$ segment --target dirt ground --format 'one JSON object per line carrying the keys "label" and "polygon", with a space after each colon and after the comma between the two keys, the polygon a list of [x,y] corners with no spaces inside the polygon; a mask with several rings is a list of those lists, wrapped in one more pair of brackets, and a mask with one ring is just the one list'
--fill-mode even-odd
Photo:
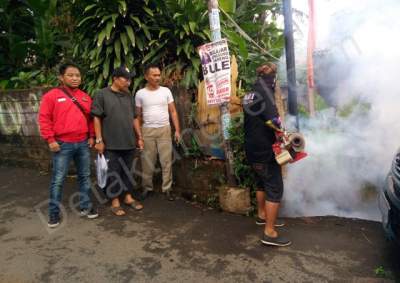
{"label": "dirt ground", "polygon": [[256,226],[253,218],[228,214],[180,199],[174,202],[168,202],[158,195],[145,201],[145,209],[140,212],[129,211],[127,216],[118,218],[112,215],[107,205],[98,199],[101,216],[95,220],[82,219],[76,214],[71,196],[76,190],[76,180],[70,178],[65,185],[64,204],[66,212],[62,225],[54,230],[47,230],[46,217],[49,175],[40,175],[37,169],[24,169],[2,166],[0,170],[0,282],[292,282],[400,282],[400,250],[385,240],[380,223],[361,220],[330,217],[295,218],[285,219],[287,225],[279,230],[292,240],[292,246],[282,248],[264,247],[259,241],[263,228]]}

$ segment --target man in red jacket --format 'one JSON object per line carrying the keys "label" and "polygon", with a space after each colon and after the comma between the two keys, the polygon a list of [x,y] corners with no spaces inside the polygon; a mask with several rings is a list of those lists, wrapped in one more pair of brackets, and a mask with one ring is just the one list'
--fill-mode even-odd
{"label": "man in red jacket", "polygon": [[60,87],[52,89],[43,96],[40,107],[39,114],[39,123],[41,136],[48,142],[49,148],[53,155],[53,167],[50,188],[49,211],[49,218],[48,227],[53,228],[57,227],[60,223],[60,204],[62,197],[62,189],[64,181],[68,171],[70,161],[73,160],[76,166],[79,188],[81,216],[85,216],[90,219],[98,218],[98,214],[93,207],[89,195],[91,187],[90,174],[90,154],[89,147],[93,146],[94,142],[93,138],[94,134],[93,122],[89,116],[92,101],[89,95],[79,89],[81,82],[81,76],[79,68],[74,64],[68,63],[60,66],[59,73]]}

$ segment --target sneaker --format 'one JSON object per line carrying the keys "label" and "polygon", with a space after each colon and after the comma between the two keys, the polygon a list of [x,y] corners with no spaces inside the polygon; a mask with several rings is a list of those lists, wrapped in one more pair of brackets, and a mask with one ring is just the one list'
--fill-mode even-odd
{"label": "sneaker", "polygon": [[51,228],[55,228],[60,225],[60,220],[59,216],[50,216],[48,223],[48,227]]}
{"label": "sneaker", "polygon": [[[277,227],[281,227],[285,226],[285,222],[284,221],[280,219],[276,219],[275,224],[274,226]],[[258,217],[256,219],[256,225],[257,225],[261,226],[266,224],[266,220]]]}
{"label": "sneaker", "polygon": [[174,201],[175,199],[174,194],[173,196],[172,192],[169,190],[165,192],[165,198],[169,201]]}
{"label": "sneaker", "polygon": [[98,217],[99,216],[97,212],[98,211],[93,208],[89,209],[83,209],[80,211],[80,215],[82,216],[86,216],[89,219],[94,219]]}
{"label": "sneaker", "polygon": [[268,236],[264,234],[261,240],[261,243],[265,245],[277,246],[281,247],[288,246],[291,244],[291,241],[283,237],[278,235],[277,237],[273,238]]}

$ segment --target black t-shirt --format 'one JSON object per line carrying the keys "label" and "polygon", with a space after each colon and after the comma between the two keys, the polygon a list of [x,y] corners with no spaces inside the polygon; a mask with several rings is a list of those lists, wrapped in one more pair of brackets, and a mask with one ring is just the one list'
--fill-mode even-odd
{"label": "black t-shirt", "polygon": [[133,126],[133,122],[135,115],[134,108],[135,108],[133,95],[112,91],[110,87],[108,87],[98,91],[94,98],[91,110],[91,115],[96,116],[102,119],[102,135],[106,148],[112,150],[128,150],[136,148],[135,135]]}
{"label": "black t-shirt", "polygon": [[254,91],[247,94],[246,95],[243,100],[244,114],[245,149],[247,158],[250,163],[258,162],[263,163],[271,162],[273,160],[274,156],[272,149],[272,144],[276,142],[276,138],[274,130],[267,126],[265,122],[279,116],[275,103],[274,95],[275,81],[274,77],[269,76],[267,77],[259,77],[254,86]]}

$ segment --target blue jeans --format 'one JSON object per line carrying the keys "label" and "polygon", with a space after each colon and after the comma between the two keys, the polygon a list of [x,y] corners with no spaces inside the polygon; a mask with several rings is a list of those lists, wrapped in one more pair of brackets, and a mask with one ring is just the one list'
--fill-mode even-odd
{"label": "blue jeans", "polygon": [[60,145],[60,151],[53,154],[53,162],[52,177],[50,187],[49,212],[49,217],[59,216],[60,210],[60,205],[62,198],[62,192],[63,184],[68,172],[70,161],[73,159],[77,170],[77,178],[79,186],[79,193],[80,209],[89,209],[92,205],[89,197],[89,193],[91,188],[90,173],[90,150],[86,139],[85,141],[73,143],[57,141]]}

